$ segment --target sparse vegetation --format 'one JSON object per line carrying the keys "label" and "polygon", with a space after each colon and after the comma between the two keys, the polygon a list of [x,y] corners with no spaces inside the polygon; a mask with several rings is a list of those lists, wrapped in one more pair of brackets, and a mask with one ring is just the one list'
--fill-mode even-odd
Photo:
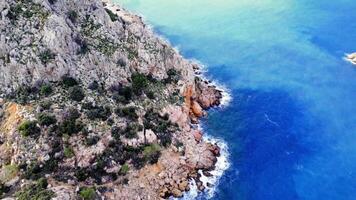
{"label": "sparse vegetation", "polygon": [[40,113],[37,117],[38,123],[42,126],[49,126],[56,123],[57,121],[55,117],[55,116],[45,113]]}
{"label": "sparse vegetation", "polygon": [[69,91],[69,98],[72,100],[77,101],[79,102],[83,100],[85,96],[84,92],[82,88],[78,86],[74,86],[70,88],[69,87],[68,93]]}
{"label": "sparse vegetation", "polygon": [[15,194],[16,198],[19,200],[49,200],[56,196],[55,195],[53,191],[47,189],[47,184],[48,186],[47,180],[43,178],[41,178],[35,184],[31,184],[27,186],[20,191]]}
{"label": "sparse vegetation", "polygon": [[118,20],[120,18],[116,15],[118,14],[113,13],[110,9],[105,8],[105,9],[111,20],[112,21],[114,22]]}
{"label": "sparse vegetation", "polygon": [[78,15],[76,11],[74,10],[70,10],[67,14],[68,19],[73,23],[76,23],[78,18]]}
{"label": "sparse vegetation", "polygon": [[53,91],[52,86],[49,84],[43,84],[40,89],[40,94],[46,96],[50,95]]}
{"label": "sparse vegetation", "polygon": [[51,50],[47,49],[45,50],[41,52],[40,51],[39,57],[43,64],[47,64],[48,63],[55,58],[55,55]]}
{"label": "sparse vegetation", "polygon": [[157,163],[158,160],[160,156],[160,146],[157,144],[149,144],[151,145],[147,145],[144,149],[143,154],[146,160],[147,161],[151,164]]}
{"label": "sparse vegetation", "polygon": [[116,109],[115,112],[118,116],[123,117],[125,117],[131,120],[135,120],[134,121],[138,119],[138,116],[136,112],[136,107],[132,106],[128,106],[130,107],[118,108]]}
{"label": "sparse vegetation", "polygon": [[35,121],[24,121],[18,128],[19,131],[23,137],[31,136],[35,136],[39,134],[40,133],[40,129],[41,128],[37,127],[37,122]]}
{"label": "sparse vegetation", "polygon": [[94,200],[96,195],[96,193],[95,188],[89,187],[84,187],[80,189],[79,194],[80,198],[83,200]]}
{"label": "sparse vegetation", "polygon": [[[17,165],[13,165],[9,164],[11,165],[6,165],[1,168],[0,175],[0,183],[5,183],[11,180],[16,177],[17,174],[19,170]],[[1,192],[0,194],[1,196]]]}
{"label": "sparse vegetation", "polygon": [[137,132],[141,131],[143,130],[143,126],[137,123],[130,123],[126,128],[124,134],[126,138],[131,139],[136,138],[137,136]]}
{"label": "sparse vegetation", "polygon": [[146,76],[142,74],[136,73],[135,73],[131,75],[132,85],[133,92],[137,95],[141,95],[144,90],[148,85],[149,82]]}
{"label": "sparse vegetation", "polygon": [[71,77],[67,76],[63,76],[61,82],[63,86],[69,88],[67,87],[72,87],[78,85],[78,81],[75,79]]}
{"label": "sparse vegetation", "polygon": [[86,108],[89,109],[86,112],[88,118],[92,120],[99,119],[103,121],[107,120],[110,116],[112,112],[111,113],[111,108],[108,106],[91,106]]}
{"label": "sparse vegetation", "polygon": [[68,146],[67,146],[65,147],[64,148],[63,153],[66,158],[72,158],[74,156],[74,152],[72,148]]}
{"label": "sparse vegetation", "polygon": [[126,175],[129,171],[129,166],[126,164],[122,165],[122,166],[119,172],[121,175]]}
{"label": "sparse vegetation", "polygon": [[74,119],[65,119],[59,126],[59,130],[62,135],[67,134],[65,135],[70,135],[78,133],[83,129],[83,124],[81,122]]}

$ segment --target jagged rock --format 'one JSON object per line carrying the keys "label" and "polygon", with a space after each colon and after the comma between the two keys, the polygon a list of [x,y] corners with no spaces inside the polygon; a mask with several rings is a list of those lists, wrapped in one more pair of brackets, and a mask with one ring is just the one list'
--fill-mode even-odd
{"label": "jagged rock", "polygon": [[180,190],[175,188],[175,189],[172,190],[172,193],[174,197],[179,198],[183,196],[182,190],[181,192]]}
{"label": "jagged rock", "polygon": [[197,142],[200,142],[202,139],[202,135],[201,131],[197,130],[193,132],[194,137]]}

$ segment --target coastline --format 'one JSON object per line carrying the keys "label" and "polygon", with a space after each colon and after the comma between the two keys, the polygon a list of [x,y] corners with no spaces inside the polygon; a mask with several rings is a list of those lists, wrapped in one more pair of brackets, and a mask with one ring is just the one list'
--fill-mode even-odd
{"label": "coastline", "polygon": [[[190,118],[193,122],[193,126],[198,125],[198,130],[201,134],[201,138],[199,142],[203,142],[207,144],[210,144],[218,148],[218,152],[213,156],[215,157],[213,165],[203,171],[203,169],[189,172],[189,174],[193,173],[195,175],[188,177],[190,180],[188,190],[183,195],[172,194],[173,198],[189,199],[197,197],[200,192],[204,192],[210,200],[214,195],[216,187],[223,173],[229,168],[230,164],[228,160],[229,158],[228,147],[225,141],[206,135],[200,124],[199,120],[202,116],[207,115],[206,111],[214,107],[220,107],[222,108],[228,106],[232,98],[226,87],[205,77],[204,73],[206,72],[203,64],[196,60],[190,60],[188,61],[194,65],[194,73],[195,79],[200,79],[199,81],[204,84],[204,87],[214,90],[216,94],[214,102],[207,106],[201,105],[205,113],[196,115],[195,113],[190,113]],[[140,18],[150,31],[154,32],[153,34],[161,41],[169,45],[179,54],[179,50],[171,45],[168,39],[160,35],[153,31],[153,27],[146,23],[143,17],[138,14],[134,14],[124,8],[117,5],[110,0],[101,0],[107,5],[103,6],[115,13],[120,14],[116,11],[123,9],[127,12]]]}
{"label": "coastline", "polygon": [[[5,21],[4,26],[5,36],[12,27],[15,33],[21,35],[27,30],[42,47],[38,49],[16,47],[12,51],[28,55],[20,58],[10,56],[0,60],[0,65],[4,66],[0,72],[0,76],[4,77],[0,82],[0,92],[5,98],[0,100],[0,113],[2,117],[0,123],[0,152],[9,152],[0,155],[0,168],[9,164],[24,167],[14,175],[11,180],[3,183],[10,191],[4,193],[5,197],[13,197],[17,191],[26,191],[27,187],[36,184],[35,180],[21,177],[25,173],[45,178],[49,185],[44,189],[57,199],[71,200],[77,199],[81,189],[89,189],[96,196],[106,199],[164,199],[173,197],[180,198],[188,191],[197,192],[201,190],[213,195],[214,185],[227,167],[227,152],[225,143],[208,137],[200,127],[200,118],[206,116],[208,109],[224,105],[229,99],[228,93],[222,90],[213,82],[201,75],[199,63],[183,58],[176,49],[172,47],[168,41],[154,33],[153,29],[146,25],[141,17],[131,13],[107,0],[56,2],[43,1],[39,4],[8,0],[1,6],[10,7],[16,5],[20,7],[36,6],[41,10],[34,17],[41,17],[45,13],[41,31],[37,31],[37,26],[30,26],[23,30],[9,22],[10,18]],[[34,126],[33,134],[23,134],[19,128],[22,124]],[[39,118],[45,114],[54,121],[47,125],[41,123]],[[0,49],[5,51],[12,46],[18,41],[10,39]],[[20,16],[16,22],[22,25],[33,19]],[[151,88],[134,90],[140,81],[144,82]],[[21,58],[35,60],[37,64],[22,62]],[[66,124],[70,121],[76,127],[66,130]],[[131,90],[130,95],[121,94],[124,89]],[[41,94],[43,88],[49,88],[48,94]],[[132,108],[130,113],[124,114],[123,109]],[[32,165],[40,169],[32,173]],[[18,76],[25,71],[29,73],[25,76]],[[43,101],[50,102],[49,106],[42,104]],[[47,164],[54,167],[47,168]]]}

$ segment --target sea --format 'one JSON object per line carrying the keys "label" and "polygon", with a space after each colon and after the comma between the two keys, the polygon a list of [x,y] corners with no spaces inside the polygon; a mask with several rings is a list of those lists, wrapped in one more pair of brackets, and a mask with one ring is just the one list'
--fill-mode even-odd
{"label": "sea", "polygon": [[201,120],[201,127],[207,135],[206,139],[218,142],[223,148],[223,154],[218,164],[215,179],[210,180],[214,186],[200,194],[194,188],[183,198],[190,199],[242,200],[356,200],[356,66],[344,60],[345,54],[356,52],[356,0],[156,0],[112,0],[127,9],[144,17],[145,21],[152,26],[155,32],[165,38],[187,58],[200,62],[204,67],[204,75],[215,82],[227,92],[225,104],[209,111],[209,115]]}

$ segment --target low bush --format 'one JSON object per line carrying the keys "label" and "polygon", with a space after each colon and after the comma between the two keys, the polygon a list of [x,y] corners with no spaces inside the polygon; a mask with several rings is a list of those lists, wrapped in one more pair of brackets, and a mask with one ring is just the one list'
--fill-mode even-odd
{"label": "low bush", "polygon": [[78,133],[82,130],[84,126],[83,125],[81,122],[74,119],[66,119],[60,124],[58,128],[59,128],[59,132],[63,135],[65,134],[70,135]]}
{"label": "low bush", "polygon": [[64,87],[72,87],[78,85],[78,81],[75,79],[71,77],[67,76],[63,76],[61,82]]}
{"label": "low bush", "polygon": [[76,23],[78,18],[78,15],[76,11],[72,10],[71,9],[68,13],[67,11],[67,16],[69,20],[73,23]]}
{"label": "low bush", "polygon": [[46,96],[50,95],[53,91],[52,86],[48,84],[43,84],[40,89],[40,94]]}
{"label": "low bush", "polygon": [[35,121],[26,121],[22,123],[18,128],[18,129],[22,136],[26,137],[29,136],[35,136],[39,134],[40,133],[40,129],[41,128],[37,127],[37,122]]}
{"label": "low bush", "polygon": [[151,144],[147,146],[144,149],[143,154],[146,160],[147,161],[151,164],[153,164],[157,163],[160,156],[161,155],[160,150],[160,146],[157,144]]}
{"label": "low bush", "polygon": [[123,164],[125,165],[122,165],[121,170],[120,168],[119,174],[124,175],[126,175],[129,171],[129,166],[127,164]]}
{"label": "low bush", "polygon": [[84,168],[79,168],[75,171],[74,175],[77,179],[77,180],[82,182],[83,181],[84,181],[89,177],[88,174],[87,170]]}
{"label": "low bush", "polygon": [[109,16],[112,22],[113,21],[114,22],[118,20],[119,19],[118,15],[114,13],[109,9],[105,8],[105,9]]}
{"label": "low bush", "polygon": [[177,83],[180,79],[181,75],[180,72],[176,71],[178,70],[173,69],[169,69],[167,72],[168,78],[167,78],[163,81],[166,83]]}
{"label": "low bush", "polygon": [[136,107],[132,106],[128,106],[130,107],[118,108],[116,109],[115,112],[118,116],[123,117],[125,117],[131,120],[136,120],[138,119],[138,115],[136,113]]}
{"label": "low bush", "polygon": [[0,183],[5,183],[11,180],[16,177],[17,174],[19,170],[17,165],[6,165],[2,167],[0,171]]}
{"label": "low bush", "polygon": [[15,194],[16,198],[19,200],[49,200],[55,197],[55,193],[52,191],[47,189],[48,184],[46,179],[42,178],[35,183],[36,184],[31,184],[27,186],[20,191]]}
{"label": "low bush", "polygon": [[39,104],[42,110],[49,110],[52,104],[50,101],[44,101]]}
{"label": "low bush", "polygon": [[143,126],[137,123],[130,123],[126,128],[124,132],[125,137],[129,139],[132,139],[137,137],[137,132],[141,131],[143,130]]}
{"label": "low bush", "polygon": [[87,137],[85,142],[87,146],[89,146],[96,145],[100,139],[98,136],[89,136],[91,137]]}
{"label": "low bush", "polygon": [[142,74],[136,73],[135,73],[131,75],[132,85],[133,92],[137,95],[141,95],[145,88],[148,86],[149,82],[146,76]]}
{"label": "low bush", "polygon": [[69,98],[72,100],[77,101],[79,102],[83,100],[85,96],[84,92],[81,87],[77,86],[72,86],[74,87],[69,88]]}
{"label": "low bush", "polygon": [[9,192],[11,188],[0,182],[0,198],[2,198],[4,194],[8,193]]}
{"label": "low bush", "polygon": [[79,193],[80,198],[84,200],[94,200],[96,196],[96,192],[94,188],[90,187],[82,187],[84,188],[80,188]]}
{"label": "low bush", "polygon": [[39,54],[39,57],[43,64],[47,64],[48,63],[55,58],[55,54],[54,53],[53,54],[51,50],[47,49],[43,51]]}
{"label": "low bush", "polygon": [[120,140],[121,130],[119,127],[115,126],[113,128],[112,126],[111,133],[112,137],[116,140]]}
{"label": "low bush", "polygon": [[92,120],[99,119],[103,120],[101,121],[106,121],[111,115],[112,114],[111,109],[109,106],[96,106],[98,107],[93,107],[89,109],[86,113],[88,118]]}
{"label": "low bush", "polygon": [[38,123],[42,126],[49,126],[56,123],[57,121],[55,116],[53,115],[48,114],[44,113],[40,113],[37,117]]}
{"label": "low bush", "polygon": [[72,158],[74,156],[74,152],[72,148],[67,146],[68,147],[64,147],[63,153],[66,158]]}

